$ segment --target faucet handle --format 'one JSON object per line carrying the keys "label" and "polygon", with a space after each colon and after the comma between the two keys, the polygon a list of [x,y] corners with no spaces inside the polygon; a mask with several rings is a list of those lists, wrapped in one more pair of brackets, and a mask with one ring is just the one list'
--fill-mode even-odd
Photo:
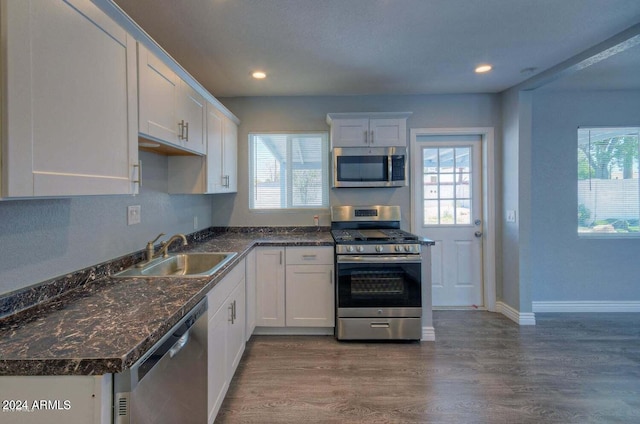
{"label": "faucet handle", "polygon": [[160,233],[155,239],[149,242],[149,244],[154,245],[157,240],[161,237],[165,235],[165,233]]}

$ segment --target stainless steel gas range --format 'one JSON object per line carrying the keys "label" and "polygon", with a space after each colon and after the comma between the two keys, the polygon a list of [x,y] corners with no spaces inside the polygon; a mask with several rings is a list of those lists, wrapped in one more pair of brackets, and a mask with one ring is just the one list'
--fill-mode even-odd
{"label": "stainless steel gas range", "polygon": [[335,335],[340,340],[419,340],[421,336],[422,296],[422,278],[421,245],[418,237],[400,229],[401,213],[399,206],[333,206],[331,210],[331,231],[335,242],[336,264],[336,307],[337,314]]}

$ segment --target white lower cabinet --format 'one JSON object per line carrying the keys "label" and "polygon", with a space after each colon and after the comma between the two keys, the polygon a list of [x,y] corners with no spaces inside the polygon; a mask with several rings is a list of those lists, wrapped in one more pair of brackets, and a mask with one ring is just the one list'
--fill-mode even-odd
{"label": "white lower cabinet", "polygon": [[333,265],[286,265],[286,326],[301,327],[334,327],[334,298]]}
{"label": "white lower cabinet", "polygon": [[260,247],[256,249],[256,326],[277,327],[281,327],[285,325],[285,276],[284,247]]}
{"label": "white lower cabinet", "polygon": [[245,345],[245,264],[244,259],[232,269],[229,274],[208,293],[208,418],[208,422],[213,423],[223,401],[231,380],[244,351]]}
{"label": "white lower cabinet", "polygon": [[258,248],[256,255],[256,282],[257,292],[256,325],[266,327],[334,327],[335,297],[333,247],[283,247],[281,248]]}

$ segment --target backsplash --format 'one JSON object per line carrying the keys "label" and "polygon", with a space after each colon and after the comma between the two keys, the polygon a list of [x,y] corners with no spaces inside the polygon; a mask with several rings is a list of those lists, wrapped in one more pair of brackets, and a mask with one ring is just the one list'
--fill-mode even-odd
{"label": "backsplash", "polygon": [[[55,298],[69,291],[83,286],[89,283],[127,268],[143,260],[145,256],[145,250],[140,250],[93,266],[47,280],[38,284],[8,293],[0,296],[0,319],[41,303]],[[189,244],[205,241],[221,233],[261,233],[265,235],[328,231],[329,227],[212,227],[186,235]],[[181,250],[174,247],[171,251]]]}

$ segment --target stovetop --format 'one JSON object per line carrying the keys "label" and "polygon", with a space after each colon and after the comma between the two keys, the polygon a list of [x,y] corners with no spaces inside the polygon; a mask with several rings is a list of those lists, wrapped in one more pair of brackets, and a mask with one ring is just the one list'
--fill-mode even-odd
{"label": "stovetop", "polygon": [[419,238],[415,235],[399,229],[340,229],[331,231],[333,237],[336,243],[364,244],[369,243],[383,243],[387,244],[392,243],[398,243],[415,242]]}

